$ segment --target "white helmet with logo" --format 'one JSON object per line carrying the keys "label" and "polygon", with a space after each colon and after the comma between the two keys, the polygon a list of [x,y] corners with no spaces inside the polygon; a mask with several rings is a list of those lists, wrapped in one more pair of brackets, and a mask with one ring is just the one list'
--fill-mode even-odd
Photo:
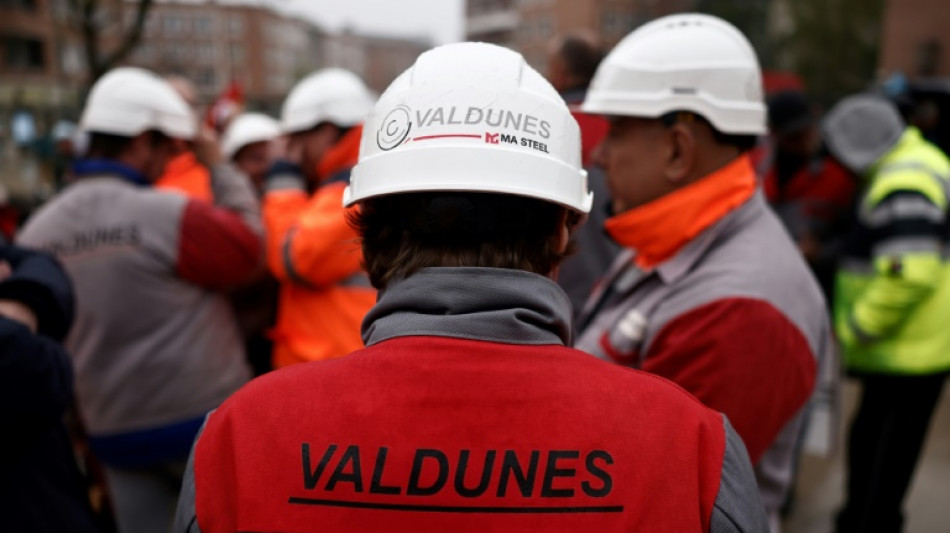
{"label": "white helmet with logo", "polygon": [[494,192],[542,199],[586,214],[591,209],[592,195],[588,190],[586,172],[581,168],[580,129],[556,90],[517,53],[498,46],[481,43],[458,43],[435,48],[425,53],[386,90],[365,123],[361,143],[360,157],[343,198],[346,205],[377,196],[409,192],[434,191]]}
{"label": "white helmet with logo", "polygon": [[822,124],[822,133],[829,150],[834,157],[854,172],[863,173],[896,145],[900,139],[905,129],[905,124],[896,106],[885,98],[868,94],[860,94],[846,98],[833,107],[828,113]]}
{"label": "white helmet with logo", "polygon": [[181,139],[192,139],[197,131],[197,122],[188,104],[168,83],[150,71],[138,68],[124,67],[111,70],[100,78],[91,89],[80,122],[80,127],[83,131],[132,137],[149,130],[157,130],[170,137]]}
{"label": "white helmet with logo", "polygon": [[325,121],[343,127],[355,126],[364,120],[365,116],[372,108],[375,97],[359,77],[349,71],[339,68],[326,68],[318,71],[301,80],[290,92],[283,105],[281,115],[281,128],[286,133],[293,133],[307,130]]}
{"label": "white helmet with logo", "polygon": [[280,135],[280,126],[276,120],[266,115],[259,113],[244,113],[234,118],[224,133],[221,144],[222,154],[226,160],[230,160],[245,146],[253,143],[274,140]]}
{"label": "white helmet with logo", "polygon": [[716,17],[700,14],[678,14],[657,19],[640,27],[627,36],[611,51],[598,68],[582,107],[582,111],[598,114],[656,118],[673,111],[691,111],[703,117],[722,133],[757,135],[766,133],[766,109],[763,99],[761,72],[754,50],[743,34],[729,23]]}

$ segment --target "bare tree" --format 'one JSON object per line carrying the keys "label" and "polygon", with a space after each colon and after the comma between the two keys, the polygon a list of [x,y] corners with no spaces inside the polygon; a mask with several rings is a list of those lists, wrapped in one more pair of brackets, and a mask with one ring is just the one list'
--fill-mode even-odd
{"label": "bare tree", "polygon": [[[85,94],[98,78],[125,59],[141,41],[146,20],[154,0],[139,0],[135,2],[120,0],[68,0],[70,15],[81,34],[88,75],[83,93]],[[115,32],[115,44],[107,51],[104,46],[104,37],[107,31],[111,35]],[[134,14],[131,24],[125,24],[122,16],[126,11],[132,9]]]}

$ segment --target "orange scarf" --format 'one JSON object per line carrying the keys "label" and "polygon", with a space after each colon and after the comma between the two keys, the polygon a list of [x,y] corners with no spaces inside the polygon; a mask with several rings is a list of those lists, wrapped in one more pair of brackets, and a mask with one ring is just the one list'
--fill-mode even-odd
{"label": "orange scarf", "polygon": [[697,181],[658,199],[610,218],[605,223],[605,230],[619,245],[637,250],[635,262],[640,268],[650,269],[675,255],[683,246],[751,197],[756,189],[755,174],[748,156],[741,156],[724,167]]}

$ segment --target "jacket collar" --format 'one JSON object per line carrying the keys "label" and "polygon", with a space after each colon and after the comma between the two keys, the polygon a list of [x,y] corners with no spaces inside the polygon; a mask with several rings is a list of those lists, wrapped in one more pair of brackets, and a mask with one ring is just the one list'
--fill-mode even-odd
{"label": "jacket collar", "polygon": [[683,249],[729,213],[752,197],[756,189],[755,175],[748,156],[741,156],[720,169],[694,183],[649,203],[607,219],[605,229],[618,244],[637,251],[634,260],[639,267],[646,270],[654,268],[680,253]]}
{"label": "jacket collar", "polygon": [[72,167],[73,173],[79,178],[91,175],[110,175],[118,177],[133,184],[141,186],[151,186],[151,183],[140,173],[134,169],[126,165],[111,160],[99,159],[82,159],[75,162]]}
{"label": "jacket collar", "polygon": [[695,263],[700,260],[714,244],[729,234],[736,228],[745,225],[748,221],[762,211],[768,208],[761,192],[760,191],[738,208],[730,212],[680,249],[675,256],[656,266],[655,270],[665,284],[669,284],[674,282],[692,269]]}
{"label": "jacket collar", "polygon": [[362,338],[368,346],[396,337],[411,336],[441,336],[510,344],[541,345],[553,344],[569,346],[572,342],[571,311],[569,300],[557,284],[545,277],[519,270],[491,268],[459,267],[426,268],[404,279],[392,282],[385,291],[380,292],[377,304],[367,313],[362,326]]}

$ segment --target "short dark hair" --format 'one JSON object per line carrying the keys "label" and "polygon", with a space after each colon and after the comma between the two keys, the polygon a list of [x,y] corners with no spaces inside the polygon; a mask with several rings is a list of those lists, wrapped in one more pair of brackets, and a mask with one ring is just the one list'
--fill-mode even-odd
{"label": "short dark hair", "polygon": [[[90,132],[89,145],[87,151],[89,157],[108,159],[117,159],[127,150],[134,137],[97,132]],[[171,139],[166,135],[156,130],[150,130],[146,132],[150,139],[150,143],[154,146]]]}
{"label": "short dark hair", "polygon": [[558,55],[562,58],[569,73],[581,82],[584,87],[588,86],[604,56],[604,52],[585,39],[575,36],[566,36],[558,49]]}
{"label": "short dark hair", "polygon": [[[531,198],[493,193],[449,192],[420,192],[378,197],[363,201],[360,210],[350,212],[349,221],[361,236],[364,264],[374,288],[382,290],[392,281],[410,276],[423,268],[434,267],[485,267],[518,269],[545,275],[553,271],[570,252],[557,250],[557,238],[566,207]],[[580,217],[569,210],[568,224],[575,225]]]}
{"label": "short dark hair", "polygon": [[691,116],[693,120],[702,124],[709,128],[716,143],[737,148],[741,152],[746,152],[752,150],[758,144],[758,136],[747,134],[734,134],[721,132],[715,126],[702,116],[690,111],[674,111],[663,114],[659,119],[668,127],[680,120],[683,115],[687,115]]}
{"label": "short dark hair", "polygon": [[89,143],[87,153],[90,157],[109,159],[116,159],[127,149],[132,140],[132,137],[96,132],[91,132],[89,139]]}

